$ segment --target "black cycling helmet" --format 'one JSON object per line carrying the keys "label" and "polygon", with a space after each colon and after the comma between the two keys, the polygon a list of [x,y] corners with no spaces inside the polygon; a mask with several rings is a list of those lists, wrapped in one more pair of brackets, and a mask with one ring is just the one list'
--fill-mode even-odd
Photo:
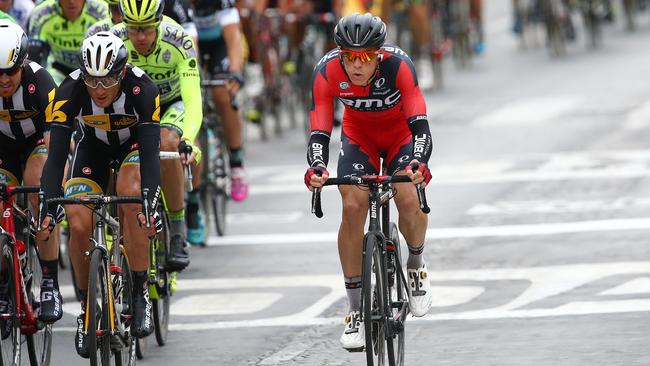
{"label": "black cycling helmet", "polygon": [[386,24],[380,18],[369,13],[362,14],[354,13],[340,19],[334,30],[334,37],[336,45],[342,48],[381,48],[385,42],[386,36]]}

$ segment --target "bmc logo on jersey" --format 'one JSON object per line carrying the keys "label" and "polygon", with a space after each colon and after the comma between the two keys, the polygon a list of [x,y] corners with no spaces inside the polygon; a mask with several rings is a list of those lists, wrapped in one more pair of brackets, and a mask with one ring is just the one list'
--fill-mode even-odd
{"label": "bmc logo on jersey", "polygon": [[399,90],[397,90],[385,98],[339,98],[344,104],[356,110],[363,111],[380,111],[385,110],[391,108],[397,104],[401,99],[401,94]]}

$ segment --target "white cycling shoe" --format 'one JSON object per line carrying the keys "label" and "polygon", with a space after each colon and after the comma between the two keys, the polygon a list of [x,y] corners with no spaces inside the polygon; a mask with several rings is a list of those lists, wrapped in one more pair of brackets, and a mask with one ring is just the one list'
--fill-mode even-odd
{"label": "white cycling shoe", "polygon": [[356,351],[362,349],[365,345],[365,330],[363,321],[361,319],[360,311],[351,311],[345,318],[345,329],[341,336],[340,340],[342,347],[350,351]]}
{"label": "white cycling shoe", "polygon": [[409,304],[410,312],[416,317],[421,317],[427,314],[432,304],[432,296],[430,283],[428,277],[428,273],[426,264],[424,264],[418,269],[408,269],[408,278]]}

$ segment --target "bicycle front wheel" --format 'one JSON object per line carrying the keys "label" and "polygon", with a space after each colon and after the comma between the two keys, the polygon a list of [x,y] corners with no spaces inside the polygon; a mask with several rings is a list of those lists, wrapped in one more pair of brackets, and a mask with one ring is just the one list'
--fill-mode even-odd
{"label": "bicycle front wheel", "polygon": [[110,365],[110,359],[111,353],[110,346],[109,303],[111,300],[108,293],[108,277],[106,267],[102,251],[98,250],[94,250],[91,255],[89,279],[87,311],[87,322],[86,326],[88,345],[89,343],[90,362],[91,366],[95,366],[99,365],[106,366]]}
{"label": "bicycle front wheel", "polygon": [[7,294],[6,301],[0,310],[0,352],[1,356],[0,361],[0,366],[19,366],[21,361],[21,332],[16,293],[16,279],[14,269],[14,258],[12,248],[8,236],[3,233],[0,237],[0,251],[3,255],[0,258],[0,273],[5,272],[5,283],[7,290]]}
{"label": "bicycle front wheel", "polygon": [[401,252],[398,227],[392,221],[390,224],[390,242],[395,248],[393,253],[394,277],[391,288],[389,286],[389,299],[388,306],[391,310],[391,320],[394,325],[392,328],[392,337],[387,337],[387,348],[389,360],[391,365],[400,366],[404,365],[405,338],[404,325],[408,311],[408,296],[405,278],[401,263]]}
{"label": "bicycle front wheel", "polygon": [[364,241],[364,246],[362,290],[362,304],[363,318],[366,342],[365,349],[368,366],[382,366],[387,364],[386,343],[386,323],[385,310],[386,283],[383,275],[385,266],[384,265],[378,238],[373,235],[367,235]]}
{"label": "bicycle front wheel", "polygon": [[[113,282],[113,291],[115,298],[116,309],[115,320],[121,322],[123,329],[127,329],[129,325],[126,320],[122,315],[130,312],[132,308],[132,301],[133,285],[132,274],[128,260],[123,247],[120,245],[120,258],[119,263],[121,270],[121,284]],[[119,348],[115,353],[115,366],[131,366],[136,364],[136,338],[129,335],[128,347]]]}
{"label": "bicycle front wheel", "polygon": [[[31,366],[45,366],[50,365],[52,335],[52,325],[48,324],[44,324],[42,328],[38,330],[35,334],[26,335],[27,346]],[[42,271],[34,244],[30,244],[28,255],[28,267],[31,274],[31,279],[28,283],[28,292],[29,300],[35,310],[40,302],[40,285],[42,278]]]}
{"label": "bicycle front wheel", "polygon": [[161,273],[161,281],[166,288],[162,288],[158,285],[159,297],[157,300],[152,300],[153,311],[154,327],[156,340],[159,346],[165,345],[168,333],[170,310],[170,299],[169,278],[169,273]]}

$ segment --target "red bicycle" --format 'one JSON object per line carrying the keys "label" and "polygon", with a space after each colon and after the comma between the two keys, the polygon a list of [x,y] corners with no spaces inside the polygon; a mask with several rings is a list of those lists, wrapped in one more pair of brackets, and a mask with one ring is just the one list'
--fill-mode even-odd
{"label": "red bicycle", "polygon": [[[40,284],[42,277],[37,248],[35,244],[34,221],[31,213],[28,209],[26,194],[39,192],[40,186],[8,186],[0,183],[0,198],[3,208],[0,230],[0,285],[6,286],[6,297],[0,312],[0,366],[17,366],[21,364],[21,350],[23,343],[27,344],[30,365],[35,366],[49,365],[51,353],[52,329],[51,325],[40,322],[36,315],[40,304]],[[13,198],[18,194],[19,203]]]}

